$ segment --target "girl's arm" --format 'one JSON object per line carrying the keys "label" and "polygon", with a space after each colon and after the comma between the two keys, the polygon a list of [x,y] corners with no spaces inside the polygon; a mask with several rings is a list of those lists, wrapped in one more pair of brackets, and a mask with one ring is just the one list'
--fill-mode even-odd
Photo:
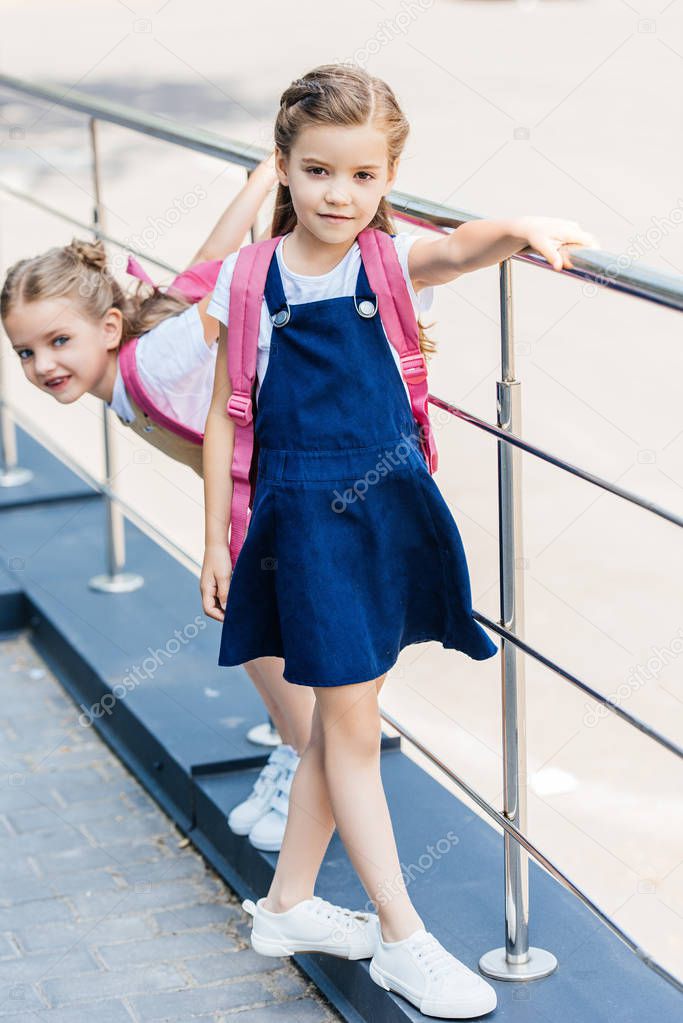
{"label": "girl's arm", "polygon": [[254,224],[257,214],[268,194],[277,182],[273,154],[260,163],[250,175],[245,185],[224,212],[208,237],[190,262],[189,266],[208,260],[222,260],[230,253],[238,249],[250,227]]}
{"label": "girl's arm", "polygon": [[[253,226],[258,212],[269,192],[277,182],[274,166],[274,159],[272,155],[255,168],[244,187],[228,207],[203,245],[195,255],[189,266],[208,260],[222,260],[230,253],[238,249],[248,229]],[[212,346],[218,336],[219,322],[207,314],[207,309],[212,297],[211,292],[196,305],[202,326],[206,345]],[[259,239],[270,236],[269,225],[261,233]]]}
{"label": "girl's arm", "polygon": [[227,366],[227,328],[221,323],[212,399],[206,422],[203,446],[203,466],[205,513],[205,550],[200,582],[203,610],[210,617],[218,621],[223,621],[231,571],[228,538],[233,488],[231,473],[234,442],[234,421],[227,415],[226,406],[232,392]]}
{"label": "girl's arm", "polygon": [[411,247],[408,260],[409,271],[416,291],[424,287],[446,283],[465,273],[498,263],[528,246],[541,254],[555,270],[572,267],[568,252],[560,247],[567,245],[577,245],[583,248],[599,248],[598,241],[573,221],[551,218],[526,216],[512,219],[481,219],[464,223],[448,235],[437,239],[420,237]]}

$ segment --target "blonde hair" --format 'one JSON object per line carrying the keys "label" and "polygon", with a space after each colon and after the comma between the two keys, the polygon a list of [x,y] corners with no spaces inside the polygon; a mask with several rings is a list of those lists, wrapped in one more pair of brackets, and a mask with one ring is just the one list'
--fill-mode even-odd
{"label": "blonde hair", "polygon": [[[329,64],[319,66],[293,82],[282,94],[274,128],[274,143],[288,159],[299,132],[308,125],[356,126],[371,123],[382,129],[386,136],[390,171],[402,153],[409,131],[409,124],[388,84],[381,79],[372,76],[358,66]],[[276,196],[270,237],[275,237],[292,231],[297,221],[289,187],[279,184]],[[396,233],[389,202],[383,196],[369,226],[391,234]],[[427,358],[436,351],[436,344],[425,334],[425,329],[418,319],[420,349]]]}
{"label": "blonde hair", "polygon": [[191,304],[183,298],[162,292],[141,281],[131,295],[126,294],[116,280],[108,265],[104,245],[100,240],[92,242],[74,238],[68,245],[52,248],[37,256],[20,260],[9,268],[0,296],[0,317],[5,319],[14,306],[22,302],[29,303],[51,298],[67,297],[78,303],[81,312],[93,322],[98,322],[112,306],[120,310],[123,322],[121,344],[148,331],[164,320],[186,309]]}

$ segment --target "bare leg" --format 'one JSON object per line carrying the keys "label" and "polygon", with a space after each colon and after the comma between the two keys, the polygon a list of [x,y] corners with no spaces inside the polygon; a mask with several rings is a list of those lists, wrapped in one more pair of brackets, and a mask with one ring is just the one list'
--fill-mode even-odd
{"label": "bare leg", "polygon": [[380,773],[380,749],[381,725],[376,682],[315,690],[324,731],[325,770],[333,812],[342,841],[368,895],[377,908],[384,940],[389,942],[403,939],[424,925],[408,896],[398,856],[393,830]]}
{"label": "bare leg", "polygon": [[[274,912],[284,911],[299,901],[312,895],[315,881],[335,821],[348,854],[370,898],[378,909],[384,941],[398,941],[424,925],[407,895],[379,769],[381,726],[379,714],[378,695],[385,676],[373,681],[332,687],[315,687],[316,707],[312,737],[297,771],[292,788],[288,822],[274,878],[264,906]],[[321,760],[326,785],[316,778],[321,769]]]}
{"label": "bare leg", "polygon": [[[310,739],[294,777],[290,793],[288,819],[275,873],[267,898],[266,907],[273,912],[280,912],[313,895],[315,883],[326,851],[335,829],[324,767],[324,735],[317,702],[313,711]],[[375,681],[378,694],[385,679],[385,675]]]}
{"label": "bare leg", "polygon": [[245,663],[245,667],[284,743],[291,745],[299,755],[306,747],[310,738],[312,716],[315,699],[309,687],[293,684],[286,681],[282,674],[284,661],[280,658],[272,657],[261,657]]}
{"label": "bare leg", "polygon": [[286,828],[273,879],[264,906],[272,912],[283,912],[302,900],[311,898],[321,863],[335,827],[325,780],[323,734],[319,710],[316,704],[313,714],[310,741],[303,754],[292,782]]}

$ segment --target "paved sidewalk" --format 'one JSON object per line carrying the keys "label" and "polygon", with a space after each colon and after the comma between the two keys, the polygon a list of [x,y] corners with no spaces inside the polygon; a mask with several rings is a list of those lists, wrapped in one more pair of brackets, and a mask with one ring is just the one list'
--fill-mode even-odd
{"label": "paved sidewalk", "polygon": [[78,724],[77,709],[31,646],[26,633],[0,641],[0,1023],[146,1023],[159,1020],[246,1021],[250,1023],[330,1023],[340,1018],[289,960],[259,957],[248,944],[249,925],[234,893],[216,875],[93,731]]}

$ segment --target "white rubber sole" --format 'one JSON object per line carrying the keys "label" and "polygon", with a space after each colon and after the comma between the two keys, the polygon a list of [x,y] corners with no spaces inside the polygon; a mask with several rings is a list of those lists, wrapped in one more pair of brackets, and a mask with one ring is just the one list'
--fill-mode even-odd
{"label": "white rubber sole", "polygon": [[369,973],[374,982],[385,990],[399,994],[411,1003],[424,1015],[447,1019],[469,1019],[481,1016],[490,1012],[497,1007],[497,998],[493,989],[486,1000],[482,995],[481,1001],[475,1006],[460,1007],[435,1003],[425,999],[420,999],[419,995],[403,984],[395,977],[382,970],[375,964],[373,959],[370,964]]}
{"label": "white rubber sole", "polygon": [[244,825],[238,826],[231,825],[228,819],[228,827],[232,833],[240,836],[244,836],[248,835],[254,826],[255,822],[250,825],[245,827]]}
{"label": "white rubber sole", "polygon": [[255,841],[250,834],[249,840],[250,844],[259,851],[270,852],[280,852],[282,841],[276,843],[271,841],[270,843],[259,841]]}
{"label": "white rubber sole", "polygon": [[372,951],[365,954],[345,954],[336,947],[311,947],[302,942],[285,942],[279,939],[267,938],[255,934],[252,927],[251,936],[251,945],[256,952],[264,956],[281,957],[307,953],[316,953],[332,955],[338,958],[354,960],[372,957]]}
{"label": "white rubber sole", "polygon": [[247,825],[243,824],[235,826],[230,823],[230,814],[227,815],[226,820],[228,827],[234,834],[242,836],[248,835],[262,817],[269,812],[269,807],[267,807]]}

